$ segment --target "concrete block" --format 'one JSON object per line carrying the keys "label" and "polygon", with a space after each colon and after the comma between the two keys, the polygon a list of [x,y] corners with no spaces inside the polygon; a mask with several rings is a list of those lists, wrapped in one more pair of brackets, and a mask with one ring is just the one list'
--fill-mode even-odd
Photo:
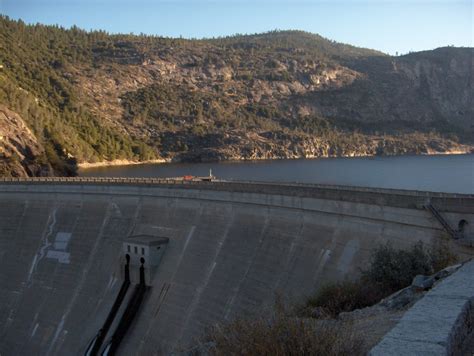
{"label": "concrete block", "polygon": [[458,299],[446,300],[446,298],[440,297],[426,296],[407,311],[399,323],[389,332],[388,336],[403,341],[413,341],[431,343],[435,343],[447,347],[450,341],[451,333],[460,315],[467,311],[470,305],[468,300]]}
{"label": "concrete block", "polygon": [[369,356],[419,356],[423,355],[430,356],[446,356],[446,351],[445,347],[431,343],[403,340],[387,336],[369,352]]}
{"label": "concrete block", "polygon": [[463,298],[468,299],[474,297],[474,285],[473,281],[474,275],[474,261],[467,263],[456,272],[447,278],[441,283],[434,288],[430,293],[431,296],[443,296],[453,298]]}
{"label": "concrete block", "polygon": [[428,289],[432,287],[434,283],[434,277],[421,275],[416,275],[418,276],[415,276],[411,285],[415,288],[419,289],[424,290]]}
{"label": "concrete block", "polygon": [[400,321],[371,352],[371,355],[398,354],[418,354],[424,350],[431,350],[434,344],[437,349],[442,348],[443,352],[438,354],[450,354],[458,350],[472,320],[472,300],[474,300],[474,285],[473,281],[474,275],[474,261],[467,263],[456,272],[442,281],[430,291],[409,310],[404,315]]}

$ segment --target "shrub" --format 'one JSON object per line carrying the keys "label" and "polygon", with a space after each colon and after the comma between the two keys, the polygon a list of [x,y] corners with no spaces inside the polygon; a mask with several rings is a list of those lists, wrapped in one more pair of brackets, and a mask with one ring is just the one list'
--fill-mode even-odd
{"label": "shrub", "polygon": [[422,242],[417,242],[408,250],[400,250],[396,249],[389,243],[377,247],[372,254],[369,268],[362,273],[362,279],[369,283],[377,286],[383,290],[387,295],[410,285],[414,277],[419,274],[428,275],[432,274],[448,266],[456,261],[456,257],[446,245],[441,244],[433,246],[431,249],[426,249]]}
{"label": "shrub", "polygon": [[432,268],[435,273],[447,267],[448,266],[456,264],[459,260],[457,255],[453,252],[449,246],[446,241],[441,240],[432,246],[429,251],[432,263]]}

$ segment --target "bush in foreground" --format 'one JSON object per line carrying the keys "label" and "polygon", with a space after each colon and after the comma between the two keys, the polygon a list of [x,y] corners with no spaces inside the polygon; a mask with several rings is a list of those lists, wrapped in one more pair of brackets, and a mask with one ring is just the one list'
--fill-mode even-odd
{"label": "bush in foreground", "polygon": [[362,272],[362,276],[361,280],[377,287],[382,290],[383,294],[388,295],[410,285],[413,279],[417,275],[430,275],[456,262],[457,258],[451,251],[447,245],[443,244],[436,245],[428,249],[424,246],[422,242],[418,242],[407,250],[396,249],[389,243],[380,246],[373,251],[371,258],[369,268]]}

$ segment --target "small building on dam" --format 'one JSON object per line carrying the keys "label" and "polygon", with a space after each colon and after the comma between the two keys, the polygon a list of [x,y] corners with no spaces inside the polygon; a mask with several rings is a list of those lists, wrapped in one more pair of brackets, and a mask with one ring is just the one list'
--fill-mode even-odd
{"label": "small building on dam", "polygon": [[324,282],[354,278],[367,262],[372,249],[380,243],[390,242],[397,247],[408,247],[418,240],[430,244],[445,240],[464,258],[472,256],[471,242],[474,238],[474,195],[468,195],[314,185],[177,181],[150,179],[73,178],[38,178],[34,179],[2,179],[0,186],[0,355],[140,355],[163,354],[189,349],[207,326],[237,317],[254,315],[272,306],[276,293],[297,301],[312,293]]}
{"label": "small building on dam", "polygon": [[123,242],[123,254],[124,258],[123,264],[128,259],[131,267],[137,269],[142,265],[143,265],[145,272],[145,280],[147,285],[151,285],[153,280],[153,276],[158,268],[169,240],[169,238],[150,235],[134,235],[126,238]]}

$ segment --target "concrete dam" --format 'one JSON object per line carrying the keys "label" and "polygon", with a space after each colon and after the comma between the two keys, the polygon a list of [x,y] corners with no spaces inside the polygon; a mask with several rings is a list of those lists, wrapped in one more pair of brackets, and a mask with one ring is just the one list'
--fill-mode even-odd
{"label": "concrete dam", "polygon": [[0,179],[0,355],[85,355],[100,354],[145,355],[168,353],[189,349],[209,324],[238,317],[253,315],[271,307],[278,293],[296,301],[313,292],[324,282],[354,277],[367,262],[371,251],[377,244],[389,241],[396,247],[408,247],[417,241],[432,243],[446,239],[462,257],[472,256],[471,241],[474,236],[474,195],[467,195],[315,185],[230,182],[192,182],[155,179],[39,178],[37,179]]}

